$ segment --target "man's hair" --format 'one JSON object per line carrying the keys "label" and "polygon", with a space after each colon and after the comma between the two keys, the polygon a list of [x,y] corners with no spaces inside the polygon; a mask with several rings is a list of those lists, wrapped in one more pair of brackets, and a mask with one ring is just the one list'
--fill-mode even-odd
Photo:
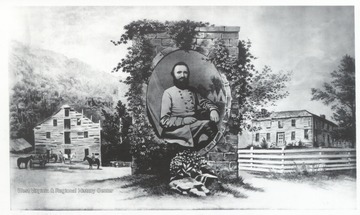
{"label": "man's hair", "polygon": [[190,74],[190,71],[188,65],[184,62],[179,62],[175,64],[172,69],[171,74],[174,78],[175,76],[174,71],[176,66],[181,66],[181,65],[186,67],[189,74]]}

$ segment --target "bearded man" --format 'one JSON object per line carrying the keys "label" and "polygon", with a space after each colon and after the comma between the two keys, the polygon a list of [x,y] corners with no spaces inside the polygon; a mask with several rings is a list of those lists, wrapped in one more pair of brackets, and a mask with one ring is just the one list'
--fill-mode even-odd
{"label": "bearded man", "polygon": [[[213,139],[217,132],[217,128],[216,124],[219,120],[219,112],[218,108],[211,100],[204,98],[193,88],[189,86],[190,71],[186,63],[180,62],[174,65],[171,73],[174,82],[174,86],[169,88],[164,91],[162,98],[160,121],[160,125],[163,129],[161,136],[169,143],[176,143],[184,147],[194,148],[194,149],[199,150],[205,147]],[[205,120],[200,113],[205,111],[207,115]]]}

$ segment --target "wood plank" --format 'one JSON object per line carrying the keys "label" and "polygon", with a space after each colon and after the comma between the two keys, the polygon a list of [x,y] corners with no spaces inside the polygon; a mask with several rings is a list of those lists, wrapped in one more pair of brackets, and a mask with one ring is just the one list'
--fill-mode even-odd
{"label": "wood plank", "polygon": [[352,154],[330,155],[324,154],[326,155],[316,155],[318,154],[310,155],[286,155],[286,154],[283,156],[278,156],[280,155],[274,156],[276,155],[239,155],[239,158],[250,158],[275,159],[309,159],[313,158],[315,159],[334,158],[349,158],[356,157],[356,155]]}
{"label": "wood plank", "polygon": [[356,162],[356,159],[351,159],[347,160],[343,159],[335,160],[318,160],[320,159],[314,160],[303,160],[291,161],[287,161],[281,162],[283,161],[262,160],[252,160],[246,159],[248,160],[243,159],[239,159],[238,162],[241,163],[255,163],[274,164],[281,164],[290,165],[295,163],[298,165],[300,165],[304,163],[306,164],[310,164],[321,163],[319,164],[328,163],[348,163],[348,162],[352,163]]}

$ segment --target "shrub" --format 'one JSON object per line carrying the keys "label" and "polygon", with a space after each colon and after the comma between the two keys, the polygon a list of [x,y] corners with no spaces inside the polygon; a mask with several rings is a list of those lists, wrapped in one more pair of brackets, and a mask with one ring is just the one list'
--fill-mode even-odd
{"label": "shrub", "polygon": [[189,150],[184,150],[184,151],[177,153],[175,157],[171,160],[170,167],[170,172],[171,180],[175,179],[179,179],[187,177],[191,177],[193,178],[197,175],[201,174],[203,169],[207,166],[207,164],[206,160],[195,152],[193,152]]}

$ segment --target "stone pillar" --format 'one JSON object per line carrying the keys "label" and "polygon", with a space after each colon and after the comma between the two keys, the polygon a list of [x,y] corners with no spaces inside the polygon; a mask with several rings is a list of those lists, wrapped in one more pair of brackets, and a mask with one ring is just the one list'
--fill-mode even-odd
{"label": "stone pillar", "polygon": [[[238,161],[237,163],[238,136],[229,134],[222,139],[219,144],[206,155],[209,165],[212,166],[220,177],[232,178],[238,176]],[[197,27],[198,34],[193,41],[193,45],[195,48],[200,46],[200,49],[194,49],[207,56],[208,56],[212,47],[215,43],[215,40],[223,40],[229,51],[230,55],[238,57],[238,44],[240,27],[232,26],[213,26],[209,27]],[[155,33],[149,34],[147,36],[155,50],[155,56],[160,59],[153,59],[157,62],[172,48],[176,49],[175,41],[171,39],[169,35],[165,32],[159,32]]]}

